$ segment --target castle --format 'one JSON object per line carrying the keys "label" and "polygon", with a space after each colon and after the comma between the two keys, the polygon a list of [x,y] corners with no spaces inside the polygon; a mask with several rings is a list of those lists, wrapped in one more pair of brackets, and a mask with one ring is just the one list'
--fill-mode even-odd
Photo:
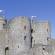
{"label": "castle", "polygon": [[3,18],[5,17],[0,17],[0,55],[55,55],[55,40],[51,38],[51,29],[50,25],[48,21],[36,21],[32,20],[28,17],[24,16],[17,16],[19,17],[15,17],[7,22],[8,21]]}

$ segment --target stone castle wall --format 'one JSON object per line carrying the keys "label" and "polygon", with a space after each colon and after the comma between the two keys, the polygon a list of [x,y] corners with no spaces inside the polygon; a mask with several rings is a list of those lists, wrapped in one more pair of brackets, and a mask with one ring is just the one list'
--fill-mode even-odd
{"label": "stone castle wall", "polygon": [[29,17],[22,16],[18,16],[20,17],[16,17],[12,19],[7,23],[5,21],[1,16],[0,19],[1,17],[0,22],[0,55],[54,55],[55,53],[55,40],[51,39],[50,35],[51,35],[49,23],[48,21],[43,21],[45,22],[41,21],[43,22],[36,21],[38,22],[32,21],[31,23],[31,19],[27,18]]}

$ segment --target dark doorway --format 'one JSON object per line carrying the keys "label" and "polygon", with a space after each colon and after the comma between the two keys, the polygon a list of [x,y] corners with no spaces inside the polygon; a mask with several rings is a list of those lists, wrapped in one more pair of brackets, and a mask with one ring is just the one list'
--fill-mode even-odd
{"label": "dark doorway", "polygon": [[9,47],[6,47],[5,50],[5,55],[7,55],[8,50],[9,52]]}

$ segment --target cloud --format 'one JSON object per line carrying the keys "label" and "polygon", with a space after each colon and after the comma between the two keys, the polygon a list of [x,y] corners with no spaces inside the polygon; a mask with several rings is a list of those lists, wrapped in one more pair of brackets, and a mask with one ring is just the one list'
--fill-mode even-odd
{"label": "cloud", "polygon": [[0,10],[0,12],[3,12],[3,10]]}
{"label": "cloud", "polygon": [[36,16],[30,16],[33,18],[34,17],[38,17]]}

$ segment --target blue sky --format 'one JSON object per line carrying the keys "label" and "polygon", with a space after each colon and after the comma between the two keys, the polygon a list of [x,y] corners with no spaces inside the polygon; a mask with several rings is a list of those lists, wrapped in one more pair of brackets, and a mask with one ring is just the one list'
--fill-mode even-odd
{"label": "blue sky", "polygon": [[54,39],[55,37],[55,0],[0,0],[0,9],[3,10],[4,10],[4,14],[8,20],[9,19],[10,19],[15,16],[38,16],[37,20],[38,19],[39,19],[43,20],[41,19],[48,20],[51,22],[52,36]]}

